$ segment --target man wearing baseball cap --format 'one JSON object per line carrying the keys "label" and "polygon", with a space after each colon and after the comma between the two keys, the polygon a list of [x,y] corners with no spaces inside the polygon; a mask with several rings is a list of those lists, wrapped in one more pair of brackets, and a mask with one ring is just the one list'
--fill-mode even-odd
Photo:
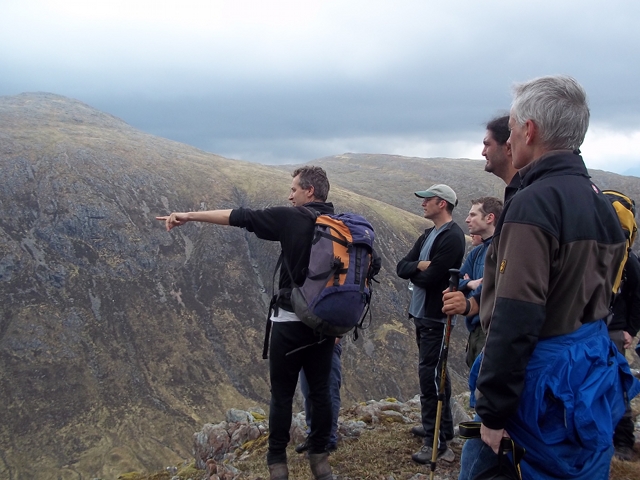
{"label": "man wearing baseball cap", "polygon": [[[420,450],[412,455],[412,460],[425,465],[431,461],[438,402],[435,374],[445,331],[446,317],[442,312],[442,292],[448,287],[449,269],[460,268],[465,250],[465,239],[463,231],[452,219],[452,211],[458,202],[456,194],[448,185],[436,184],[426,190],[415,192],[416,197],[421,198],[425,217],[433,223],[418,239],[411,250],[397,265],[397,273],[400,278],[409,279],[413,285],[412,296],[408,311],[416,327],[416,339],[419,350],[419,372],[422,425],[413,428],[412,432],[424,437],[424,445]],[[447,447],[446,441],[453,438],[453,424],[450,406],[451,387],[447,373],[445,391],[446,398],[443,403],[441,427],[439,433],[437,457],[449,462],[454,460],[453,451]]]}

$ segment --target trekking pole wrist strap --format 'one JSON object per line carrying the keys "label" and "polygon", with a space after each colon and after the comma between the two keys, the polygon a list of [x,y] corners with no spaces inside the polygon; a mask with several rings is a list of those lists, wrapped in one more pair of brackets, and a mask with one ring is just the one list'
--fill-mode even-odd
{"label": "trekking pole wrist strap", "polygon": [[471,303],[469,299],[465,299],[466,305],[465,311],[462,314],[462,316],[467,316],[469,313],[471,309]]}

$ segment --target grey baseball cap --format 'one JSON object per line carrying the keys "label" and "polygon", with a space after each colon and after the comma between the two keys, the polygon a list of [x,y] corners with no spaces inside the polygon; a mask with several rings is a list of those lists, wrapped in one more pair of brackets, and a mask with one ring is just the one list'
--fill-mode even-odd
{"label": "grey baseball cap", "polygon": [[444,184],[435,184],[427,189],[427,190],[415,192],[415,195],[420,198],[424,198],[437,197],[442,198],[456,207],[458,202],[456,194],[452,188]]}

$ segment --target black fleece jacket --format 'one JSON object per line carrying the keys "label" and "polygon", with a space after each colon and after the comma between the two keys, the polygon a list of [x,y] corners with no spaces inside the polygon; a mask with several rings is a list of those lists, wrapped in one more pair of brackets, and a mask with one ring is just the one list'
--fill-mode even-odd
{"label": "black fleece jacket", "polygon": [[634,338],[640,329],[640,262],[635,253],[630,252],[625,267],[622,286],[620,292],[616,298],[613,305],[613,317],[608,327],[609,331],[619,330],[623,330],[628,332]]}
{"label": "black fleece jacket", "polygon": [[460,268],[465,251],[465,239],[463,231],[455,222],[451,221],[445,226],[443,231],[437,235],[430,251],[430,259],[431,263],[427,269],[423,271],[417,269],[421,249],[427,237],[434,227],[426,230],[418,239],[411,250],[397,265],[397,275],[401,278],[410,280],[415,285],[426,290],[425,307],[425,316],[430,319],[442,319],[447,317],[442,313],[443,304],[442,299],[444,290],[448,287],[450,274],[449,269]]}
{"label": "black fleece jacket", "polygon": [[[295,284],[302,285],[305,279],[305,270],[308,265],[315,220],[305,209],[290,207],[273,207],[260,210],[243,208],[233,209],[228,220],[230,225],[244,228],[261,239],[280,242],[285,261],[289,267]],[[334,214],[334,208],[332,203],[312,202],[305,205],[308,209],[316,211],[322,214]],[[292,289],[292,281],[287,268],[280,268],[279,289]],[[280,306],[292,311],[287,299]]]}
{"label": "black fleece jacket", "polygon": [[612,284],[625,249],[623,232],[611,204],[591,181],[581,157],[570,151],[553,151],[520,170],[521,184],[517,193],[508,200],[494,232],[494,239],[486,255],[480,314],[482,326],[488,333],[477,384],[476,410],[485,425],[493,429],[504,428],[508,418],[517,411],[525,379],[527,365],[539,339],[572,333],[584,324],[604,318],[608,313]]}

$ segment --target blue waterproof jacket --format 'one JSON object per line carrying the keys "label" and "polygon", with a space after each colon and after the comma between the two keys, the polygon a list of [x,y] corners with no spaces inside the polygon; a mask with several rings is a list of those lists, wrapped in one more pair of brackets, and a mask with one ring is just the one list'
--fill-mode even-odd
{"label": "blue waterproof jacket", "polygon": [[[469,290],[467,286],[470,280],[476,280],[483,277],[484,272],[485,258],[488,247],[491,244],[492,236],[482,241],[482,244],[478,245],[471,250],[467,256],[460,270],[460,278],[458,290],[463,292],[468,299],[472,295],[479,301],[482,288],[482,283],[474,290]],[[465,318],[465,324],[470,333],[472,332],[480,322],[479,313],[473,316]],[[466,273],[470,278],[468,279],[462,279]]]}
{"label": "blue waterproof jacket", "polygon": [[[580,480],[607,479],[613,451],[613,431],[625,410],[625,391],[630,401],[640,392],[640,382],[632,376],[628,363],[609,339],[604,321],[596,321],[584,325],[574,333],[538,341],[527,367],[525,383],[517,413],[509,419],[505,428],[509,435],[527,451],[521,465],[523,479],[575,479]],[[477,369],[473,367],[469,383],[473,392],[477,376]],[[481,355],[475,363],[483,361]]]}

